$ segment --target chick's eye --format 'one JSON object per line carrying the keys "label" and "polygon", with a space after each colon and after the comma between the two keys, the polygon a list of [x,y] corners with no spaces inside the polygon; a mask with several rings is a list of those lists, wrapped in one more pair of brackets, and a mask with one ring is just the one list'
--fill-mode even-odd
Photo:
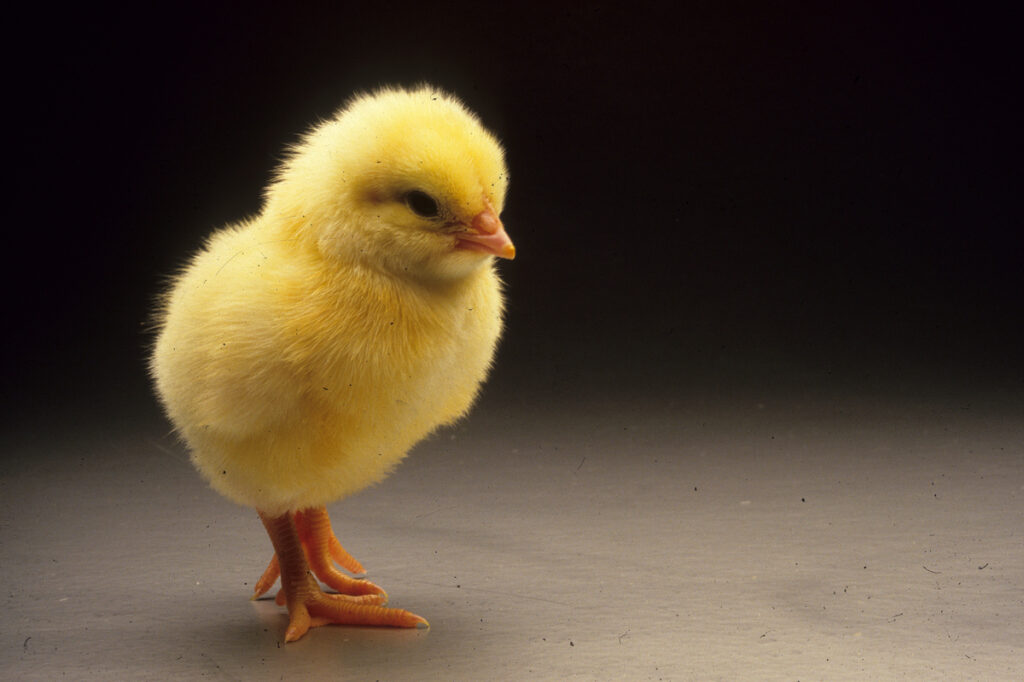
{"label": "chick's eye", "polygon": [[405,201],[408,206],[416,215],[426,218],[436,218],[439,214],[439,208],[436,200],[424,192],[419,190],[415,190],[408,192],[405,196]]}

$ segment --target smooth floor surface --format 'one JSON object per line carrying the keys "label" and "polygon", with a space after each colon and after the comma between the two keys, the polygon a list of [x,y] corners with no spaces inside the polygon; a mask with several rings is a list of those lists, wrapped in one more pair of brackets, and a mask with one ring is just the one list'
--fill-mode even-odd
{"label": "smooth floor surface", "polygon": [[422,443],[387,482],[330,507],[338,537],[398,605],[430,619],[429,631],[324,626],[297,643],[284,645],[285,614],[272,600],[249,602],[252,585],[270,558],[270,545],[254,512],[226,502],[205,486],[156,414],[108,427],[100,419],[76,431],[5,433],[0,495],[0,561],[5,599],[0,622],[0,678],[11,680],[213,679],[492,680],[1015,680],[1024,679],[1024,418],[1019,399],[969,400],[954,394],[924,398],[799,394],[776,398],[753,391],[690,401],[634,397],[504,406],[486,398],[469,420]]}

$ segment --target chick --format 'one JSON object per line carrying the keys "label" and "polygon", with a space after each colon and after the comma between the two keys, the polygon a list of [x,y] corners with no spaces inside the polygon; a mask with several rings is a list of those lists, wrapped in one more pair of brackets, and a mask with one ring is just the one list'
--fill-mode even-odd
{"label": "chick", "polygon": [[[258,597],[281,576],[278,603],[288,604],[287,642],[301,638],[311,626],[333,623],[426,627],[427,621],[406,611],[383,607],[387,596],[377,585],[343,575],[333,563],[360,574],[363,566],[344,551],[332,532],[324,505],[382,480],[421,438],[467,413],[490,366],[502,326],[503,299],[494,261],[516,253],[501,221],[508,177],[500,144],[456,98],[427,86],[412,90],[387,89],[354,98],[332,119],[317,126],[292,149],[268,189],[260,215],[217,232],[174,280],[158,311],[158,335],[149,366],[166,413],[190,448],[194,465],[218,493],[258,511],[276,552],[255,590]],[[311,572],[339,594],[324,593]]]}

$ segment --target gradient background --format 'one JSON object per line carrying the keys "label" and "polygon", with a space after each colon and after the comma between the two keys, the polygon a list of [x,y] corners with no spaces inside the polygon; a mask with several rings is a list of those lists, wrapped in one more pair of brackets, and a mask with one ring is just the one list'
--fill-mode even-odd
{"label": "gradient background", "polygon": [[161,283],[214,228],[260,211],[261,192],[284,146],[357,89],[427,80],[459,93],[506,144],[513,181],[504,219],[521,255],[503,268],[510,295],[508,329],[494,383],[558,390],[615,393],[628,387],[692,392],[723,381],[816,384],[962,383],[1022,390],[1022,246],[1018,202],[1021,138],[1015,94],[1021,73],[1004,20],[931,7],[927,13],[876,8],[817,14],[805,7],[773,10],[688,8],[677,13],[597,7],[510,12],[478,8],[447,14],[405,7],[388,14],[311,8],[292,14],[276,10],[82,14],[12,23],[32,39],[17,55],[9,87],[19,124],[10,128],[11,206],[6,225],[13,324],[5,338],[4,414],[10,425],[54,409],[145,410],[151,396],[143,371],[145,318]]}
{"label": "gradient background", "polygon": [[357,90],[426,80],[457,93],[504,142],[513,181],[503,218],[519,255],[501,266],[509,296],[507,332],[480,407],[481,416],[538,406],[552,423],[571,418],[575,405],[673,406],[783,396],[796,399],[881,401],[894,411],[926,400],[1018,419],[1024,391],[1022,292],[1020,68],[1015,18],[944,7],[771,8],[698,3],[671,10],[600,6],[513,10],[477,3],[451,11],[428,4],[345,10],[327,2],[293,11],[260,7],[187,9],[15,11],[8,24],[22,39],[6,49],[8,135],[5,287],[9,293],[2,406],[5,455],[33,442],[45,460],[47,442],[165,428],[145,373],[147,314],[161,284],[215,228],[260,211],[261,192],[285,146]]}

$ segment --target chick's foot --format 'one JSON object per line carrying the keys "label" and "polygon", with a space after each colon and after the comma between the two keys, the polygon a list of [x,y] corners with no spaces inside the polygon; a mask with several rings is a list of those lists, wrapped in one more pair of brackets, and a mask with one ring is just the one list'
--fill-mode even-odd
{"label": "chick's foot", "polygon": [[426,620],[405,610],[384,607],[371,601],[382,593],[365,594],[361,596],[324,593],[311,573],[295,518],[287,513],[278,517],[269,517],[261,513],[261,518],[274,546],[279,568],[282,585],[279,601],[287,605],[290,622],[285,634],[286,643],[302,638],[309,628],[329,624],[343,624],[425,628],[429,626]]}
{"label": "chick's foot", "polygon": [[[326,509],[322,506],[294,512],[291,516],[309,567],[318,578],[339,594],[365,598],[360,600],[364,603],[383,605],[387,603],[387,595],[383,589],[369,581],[351,578],[343,574],[334,566],[334,561],[352,573],[360,576],[366,574],[363,566],[343,548],[333,532]],[[270,589],[280,574],[280,565],[276,552],[265,571],[256,584],[252,599],[257,599]],[[283,590],[276,595],[277,603],[284,604],[286,596]]]}

